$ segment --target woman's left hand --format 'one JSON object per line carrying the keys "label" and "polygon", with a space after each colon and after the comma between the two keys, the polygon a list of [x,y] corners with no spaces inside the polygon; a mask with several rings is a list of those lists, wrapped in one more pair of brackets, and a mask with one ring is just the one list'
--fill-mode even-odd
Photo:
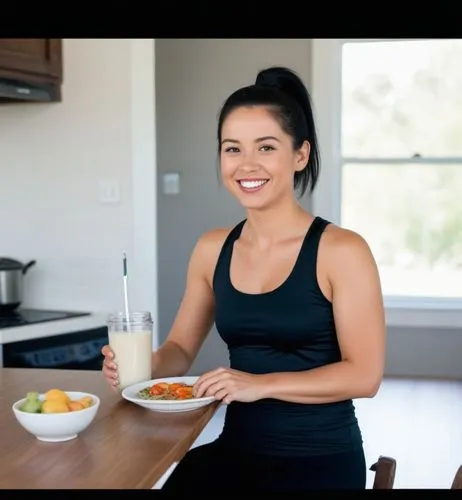
{"label": "woman's left hand", "polygon": [[193,391],[194,397],[212,396],[216,399],[228,404],[233,401],[248,402],[252,402],[262,398],[262,388],[263,384],[261,375],[251,374],[228,368],[220,368],[204,373],[195,384]]}

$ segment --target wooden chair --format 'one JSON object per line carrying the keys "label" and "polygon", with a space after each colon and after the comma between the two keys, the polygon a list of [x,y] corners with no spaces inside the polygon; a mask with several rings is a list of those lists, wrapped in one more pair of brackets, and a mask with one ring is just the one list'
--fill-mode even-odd
{"label": "wooden chair", "polygon": [[[390,457],[384,456],[380,456],[377,462],[373,464],[370,468],[370,470],[375,472],[374,482],[372,489],[393,489],[394,482],[395,478],[396,466],[396,460]],[[462,486],[462,465],[458,472],[460,472],[460,481]]]}
{"label": "wooden chair", "polygon": [[[370,470],[375,472],[375,476],[372,490],[373,489],[393,489],[396,469],[396,460],[390,457],[380,456],[377,462],[370,467]],[[462,489],[462,464],[458,469],[454,477],[451,487],[451,489]]]}
{"label": "wooden chair", "polygon": [[462,489],[462,464],[458,469],[455,475],[454,479],[452,483],[451,489]]}

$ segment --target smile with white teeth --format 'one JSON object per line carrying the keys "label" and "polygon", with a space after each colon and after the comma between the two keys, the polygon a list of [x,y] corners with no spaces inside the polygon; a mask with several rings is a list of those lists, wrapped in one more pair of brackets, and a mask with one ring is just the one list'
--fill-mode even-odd
{"label": "smile with white teeth", "polygon": [[238,181],[239,184],[243,189],[248,190],[256,190],[260,188],[269,181],[267,180],[269,179],[257,179],[255,180],[242,180]]}

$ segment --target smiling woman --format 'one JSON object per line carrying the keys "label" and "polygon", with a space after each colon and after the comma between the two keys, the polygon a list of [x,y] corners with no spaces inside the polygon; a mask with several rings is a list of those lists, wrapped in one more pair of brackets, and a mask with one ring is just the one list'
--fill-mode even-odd
{"label": "smiling woman", "polygon": [[[273,176],[280,179],[276,186],[283,190],[289,185],[299,189],[302,196],[308,187],[312,191],[316,185],[319,169],[319,156],[315,128],[308,94],[301,81],[294,75],[283,69],[272,68],[259,73],[255,84],[238,90],[229,97],[220,113],[218,127],[218,143],[221,162],[221,170],[224,181],[232,193],[237,195],[236,184],[242,192],[253,193],[263,190],[268,192]],[[237,196],[239,200],[247,207],[247,203],[261,203]]]}
{"label": "smiling woman", "polygon": [[[303,171],[309,173],[306,167],[308,162],[310,146],[306,140],[295,152],[292,137],[282,129],[267,109],[253,106],[235,109],[228,119],[224,121],[223,132],[224,137],[221,142],[221,167],[222,177],[230,192],[236,196],[243,206],[250,209],[263,208],[270,202],[277,201],[287,188],[291,189],[296,179],[295,175]],[[259,135],[264,133],[272,135]]]}
{"label": "smiling woman", "polygon": [[[182,376],[189,370],[214,322],[229,350],[230,368],[218,368],[200,376],[193,388],[193,397],[212,396],[228,405],[223,431],[216,441],[193,449],[183,459],[162,488],[171,492],[190,491],[190,485],[206,475],[208,487],[257,491],[365,488],[366,468],[361,434],[352,399],[374,397],[380,385],[384,367],[385,335],[383,307],[377,268],[368,246],[360,236],[305,211],[296,197],[314,189],[319,173],[319,161],[315,127],[308,92],[298,76],[287,68],[269,68],[259,73],[255,84],[238,90],[227,99],[220,113],[218,124],[218,145],[223,183],[247,211],[247,218],[230,228],[210,230],[199,239],[190,261],[184,297],[166,341],[153,355],[153,377]],[[105,347],[105,377],[116,384],[117,370],[110,351]]]}

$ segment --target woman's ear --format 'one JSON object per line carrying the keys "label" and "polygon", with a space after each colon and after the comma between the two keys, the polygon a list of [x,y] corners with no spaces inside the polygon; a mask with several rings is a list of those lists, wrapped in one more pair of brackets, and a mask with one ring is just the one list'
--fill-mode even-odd
{"label": "woman's ear", "polygon": [[308,141],[304,141],[304,142],[299,150],[297,151],[296,156],[296,171],[300,171],[304,169],[307,165],[309,158],[310,152],[311,146],[310,148],[310,144]]}

